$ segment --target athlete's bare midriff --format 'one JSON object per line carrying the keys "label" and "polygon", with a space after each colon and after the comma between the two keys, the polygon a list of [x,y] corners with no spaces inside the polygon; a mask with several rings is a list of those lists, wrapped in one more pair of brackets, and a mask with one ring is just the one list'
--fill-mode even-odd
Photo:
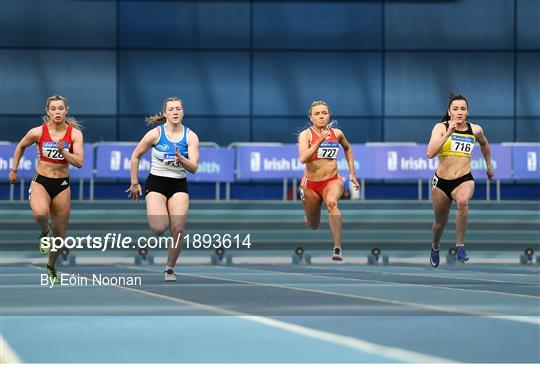
{"label": "athlete's bare midriff", "polygon": [[461,156],[439,156],[439,165],[436,171],[437,176],[443,179],[447,180],[451,180],[456,179],[467,174],[471,171],[471,167],[470,158]]}
{"label": "athlete's bare midriff", "polygon": [[36,172],[40,175],[51,178],[64,178],[69,176],[68,165],[60,164],[56,164],[42,161],[38,161],[36,168]]}
{"label": "athlete's bare midriff", "polygon": [[333,177],[338,174],[338,170],[337,163],[335,159],[320,159],[315,161],[307,163],[306,166],[304,175],[308,180],[319,181],[323,181]]}

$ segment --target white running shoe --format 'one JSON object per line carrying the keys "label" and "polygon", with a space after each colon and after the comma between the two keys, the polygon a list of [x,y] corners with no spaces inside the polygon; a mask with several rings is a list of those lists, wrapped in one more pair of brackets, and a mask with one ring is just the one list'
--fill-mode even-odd
{"label": "white running shoe", "polygon": [[167,282],[176,282],[176,276],[173,270],[171,269],[169,269],[164,271],[164,281]]}
{"label": "white running shoe", "polygon": [[339,247],[334,247],[332,256],[332,260],[335,261],[342,261],[343,259],[342,249]]}

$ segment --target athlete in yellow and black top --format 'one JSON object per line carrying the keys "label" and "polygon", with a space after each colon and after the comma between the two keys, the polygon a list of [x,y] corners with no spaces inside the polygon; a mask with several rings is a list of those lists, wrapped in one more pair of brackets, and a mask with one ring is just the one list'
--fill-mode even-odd
{"label": "athlete in yellow and black top", "polygon": [[457,95],[450,98],[447,113],[441,122],[434,126],[427,149],[427,155],[430,159],[439,156],[439,164],[432,182],[432,201],[434,213],[433,238],[430,259],[431,264],[434,268],[439,266],[440,239],[447,223],[452,200],[456,201],[457,209],[456,220],[456,237],[457,259],[466,262],[469,258],[464,247],[464,238],[467,224],[468,204],[474,192],[474,179],[471,173],[471,156],[475,143],[478,142],[486,162],[486,173],[488,178],[492,179],[494,175],[491,163],[490,147],[482,129],[479,125],[467,122],[468,110],[468,103],[465,97]]}

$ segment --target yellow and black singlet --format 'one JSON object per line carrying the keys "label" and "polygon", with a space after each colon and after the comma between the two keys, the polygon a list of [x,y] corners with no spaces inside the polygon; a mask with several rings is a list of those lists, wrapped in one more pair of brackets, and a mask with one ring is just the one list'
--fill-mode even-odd
{"label": "yellow and black singlet", "polygon": [[[457,156],[466,157],[470,158],[475,144],[475,139],[471,124],[468,122],[466,122],[467,126],[467,131],[456,131],[451,134],[444,143],[438,155],[439,156]],[[447,131],[449,126],[449,121],[443,122]]]}

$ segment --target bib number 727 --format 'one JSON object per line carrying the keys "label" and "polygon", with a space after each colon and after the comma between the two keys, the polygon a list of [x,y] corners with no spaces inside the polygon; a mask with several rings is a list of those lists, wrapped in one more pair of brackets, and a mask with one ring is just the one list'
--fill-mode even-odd
{"label": "bib number 727", "polygon": [[321,144],[318,150],[317,156],[318,158],[331,159],[336,159],[339,149],[339,143],[337,142],[326,142],[322,144]]}

